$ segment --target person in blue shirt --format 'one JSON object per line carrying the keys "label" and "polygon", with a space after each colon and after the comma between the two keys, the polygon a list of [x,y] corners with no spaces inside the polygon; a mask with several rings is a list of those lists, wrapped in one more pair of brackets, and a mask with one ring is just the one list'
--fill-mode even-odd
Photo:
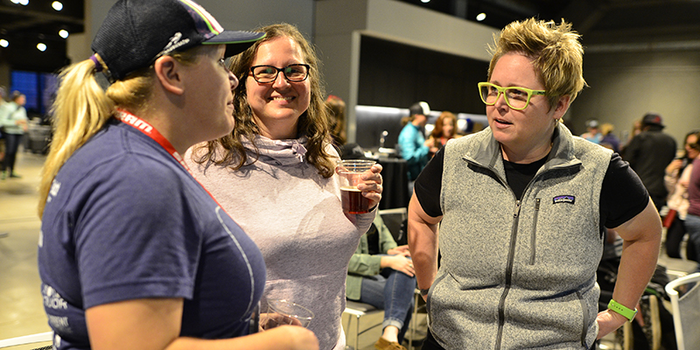
{"label": "person in blue shirt", "polygon": [[14,171],[16,156],[24,134],[27,130],[28,124],[27,112],[24,106],[26,102],[26,96],[18,91],[12,93],[11,101],[0,106],[0,126],[4,135],[6,146],[6,152],[2,162],[2,172],[0,175],[0,179],[4,180],[6,177],[15,178],[21,178]]}
{"label": "person in blue shirt", "polygon": [[600,130],[598,121],[594,119],[586,121],[587,132],[581,135],[581,137],[587,140],[596,144],[600,144],[602,139],[603,139],[603,135]]}
{"label": "person in blue shirt", "polygon": [[603,136],[601,140],[600,139],[600,144],[604,147],[610,148],[614,151],[619,154],[620,152],[620,141],[618,137],[613,133],[615,127],[610,123],[603,123],[600,127],[601,133]]}
{"label": "person in blue shirt", "polygon": [[94,55],[63,70],[54,108],[54,138],[42,172],[39,209],[42,224],[38,247],[38,261],[44,307],[53,335],[53,350],[177,349],[257,349],[318,350],[318,341],[310,330],[296,326],[281,326],[258,334],[256,311],[266,284],[266,267],[260,249],[190,172],[181,155],[192,145],[229,134],[235,125],[232,90],[239,84],[238,78],[225,66],[225,58],[240,53],[265,35],[261,33],[225,30],[205,9],[190,0],[118,0],[109,11],[91,45]]}
{"label": "person in blue shirt", "polygon": [[411,184],[413,183],[429,160],[429,153],[430,149],[426,142],[423,130],[427,122],[428,115],[430,114],[430,108],[427,102],[421,101],[414,104],[409,108],[410,116],[404,120],[406,123],[398,137],[399,151],[401,157],[407,161],[407,167],[410,191],[412,193],[412,188]]}

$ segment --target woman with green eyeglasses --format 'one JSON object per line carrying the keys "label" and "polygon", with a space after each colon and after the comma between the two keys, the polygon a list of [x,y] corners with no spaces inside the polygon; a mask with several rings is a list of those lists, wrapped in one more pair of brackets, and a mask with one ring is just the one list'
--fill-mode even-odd
{"label": "woman with green eyeglasses", "polygon": [[[495,40],[487,81],[478,84],[478,92],[486,106],[489,128],[475,134],[448,141],[418,177],[409,207],[408,237],[419,289],[427,302],[430,321],[429,336],[421,349],[594,349],[598,340],[635,316],[637,304],[655,268],[660,242],[661,224],[656,210],[639,178],[617,154],[572,134],[560,121],[577,95],[586,84],[582,72],[582,47],[570,24],[530,19],[509,24]],[[613,229],[625,240],[617,283],[609,309],[598,313],[599,290],[595,277],[603,246],[603,227]],[[441,259],[438,264],[438,226]]]}

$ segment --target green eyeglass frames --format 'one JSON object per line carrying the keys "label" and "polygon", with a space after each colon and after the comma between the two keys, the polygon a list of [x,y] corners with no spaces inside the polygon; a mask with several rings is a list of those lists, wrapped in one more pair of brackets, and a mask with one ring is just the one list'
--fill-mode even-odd
{"label": "green eyeglass frames", "polygon": [[501,94],[503,94],[506,104],[511,108],[515,110],[523,110],[528,106],[532,95],[545,95],[546,91],[544,90],[535,90],[519,87],[503,87],[487,82],[480,82],[478,84],[481,100],[487,105],[491,106],[495,104]]}

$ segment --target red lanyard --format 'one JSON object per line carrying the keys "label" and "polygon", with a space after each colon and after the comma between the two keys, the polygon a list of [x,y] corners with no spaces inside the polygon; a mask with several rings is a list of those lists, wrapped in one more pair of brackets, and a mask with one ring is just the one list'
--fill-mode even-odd
{"label": "red lanyard", "polygon": [[151,138],[164,148],[174,159],[180,163],[211,197],[224,212],[225,212],[224,208],[220,205],[216,199],[193,175],[183,158],[172,145],[160,132],[147,122],[136,116],[124,110],[117,109],[116,118],[122,122],[135,128]]}
{"label": "red lanyard", "polygon": [[183,158],[172,145],[160,132],[147,122],[136,116],[124,110],[118,109],[115,117],[124,123],[131,126],[145,134],[151,138],[159,144],[191,174],[189,167],[185,163]]}

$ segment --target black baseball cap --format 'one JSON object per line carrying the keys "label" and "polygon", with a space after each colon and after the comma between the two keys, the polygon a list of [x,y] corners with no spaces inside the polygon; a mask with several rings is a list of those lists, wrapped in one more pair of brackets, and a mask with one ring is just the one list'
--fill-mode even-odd
{"label": "black baseball cap", "polygon": [[104,21],[97,32],[91,46],[92,50],[100,56],[106,65],[104,72],[111,81],[122,79],[135,70],[148,66],[159,57],[177,51],[183,51],[198,45],[215,44],[227,44],[226,57],[232,56],[245,50],[258,40],[264,37],[265,33],[242,31],[227,31],[201,6],[190,0],[119,0],[110,9]]}
{"label": "black baseball cap", "polygon": [[664,128],[662,117],[658,114],[654,113],[649,113],[645,114],[642,120],[642,124],[645,125],[655,125]]}
{"label": "black baseball cap", "polygon": [[429,106],[427,102],[423,101],[421,101],[412,105],[409,109],[410,116],[416,115],[420,115],[429,116],[429,115],[431,111]]}

